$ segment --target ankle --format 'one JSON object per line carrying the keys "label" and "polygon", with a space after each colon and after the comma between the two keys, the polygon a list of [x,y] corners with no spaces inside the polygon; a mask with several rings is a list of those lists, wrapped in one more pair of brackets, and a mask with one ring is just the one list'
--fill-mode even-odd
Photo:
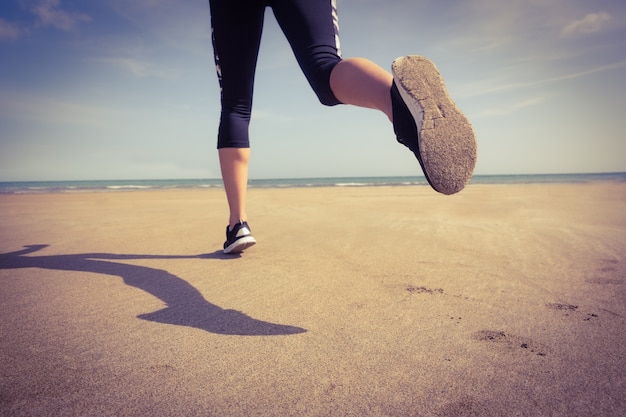
{"label": "ankle", "polygon": [[235,225],[245,222],[246,220],[242,219],[244,218],[240,218],[238,219],[233,221],[232,218],[229,222],[229,231],[232,231]]}

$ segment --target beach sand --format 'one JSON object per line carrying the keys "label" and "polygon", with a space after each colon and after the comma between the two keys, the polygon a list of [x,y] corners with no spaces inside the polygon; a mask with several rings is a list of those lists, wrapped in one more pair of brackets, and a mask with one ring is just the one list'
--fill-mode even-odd
{"label": "beach sand", "polygon": [[0,196],[0,364],[0,416],[479,416],[624,416],[626,405],[626,183],[591,183],[583,184],[472,185],[456,196],[441,196],[425,186],[403,187],[256,189],[249,190],[249,221],[258,244],[239,256],[221,255],[227,210],[222,189],[7,195]]}

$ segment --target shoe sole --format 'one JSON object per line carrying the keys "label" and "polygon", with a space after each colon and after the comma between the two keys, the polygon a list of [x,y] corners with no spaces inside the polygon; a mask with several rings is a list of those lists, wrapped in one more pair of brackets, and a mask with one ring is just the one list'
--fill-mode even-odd
{"label": "shoe sole", "polygon": [[435,65],[429,60],[420,56],[399,57],[392,65],[392,72],[399,92],[414,118],[418,127],[418,152],[417,158],[430,185],[438,192],[449,195],[461,191],[470,180],[476,163],[477,146],[474,132],[469,122],[449,96],[441,75]]}
{"label": "shoe sole", "polygon": [[257,241],[251,236],[246,236],[248,237],[243,237],[239,239],[224,249],[223,252],[225,254],[233,254],[240,253],[246,249],[254,245]]}

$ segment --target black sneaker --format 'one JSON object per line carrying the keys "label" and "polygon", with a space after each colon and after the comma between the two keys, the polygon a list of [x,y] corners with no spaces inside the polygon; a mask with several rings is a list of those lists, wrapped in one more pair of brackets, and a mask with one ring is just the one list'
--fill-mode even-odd
{"label": "black sneaker", "polygon": [[224,244],[224,248],[223,252],[226,254],[235,253],[239,253],[256,243],[256,239],[252,236],[250,228],[246,222],[242,221],[234,226],[232,230],[229,230],[229,226],[226,227],[226,241]]}
{"label": "black sneaker", "polygon": [[394,125],[394,129],[398,141],[408,147],[415,154],[430,185],[437,191],[444,194],[453,194],[463,189],[471,177],[475,166],[477,147],[473,130],[467,119],[450,98],[441,76],[435,65],[429,59],[419,56],[407,56],[396,59],[392,65],[394,80],[391,91]]}

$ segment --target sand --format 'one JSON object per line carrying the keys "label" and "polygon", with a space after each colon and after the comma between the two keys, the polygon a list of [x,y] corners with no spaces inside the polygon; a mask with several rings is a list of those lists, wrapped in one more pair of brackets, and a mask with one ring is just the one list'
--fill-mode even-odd
{"label": "sand", "polygon": [[458,195],[442,196],[425,187],[253,189],[249,192],[250,225],[259,243],[241,256],[221,255],[227,207],[221,189],[13,195],[0,195],[0,416],[36,416],[623,416],[626,405],[626,183],[593,183],[589,184],[471,185]]}

